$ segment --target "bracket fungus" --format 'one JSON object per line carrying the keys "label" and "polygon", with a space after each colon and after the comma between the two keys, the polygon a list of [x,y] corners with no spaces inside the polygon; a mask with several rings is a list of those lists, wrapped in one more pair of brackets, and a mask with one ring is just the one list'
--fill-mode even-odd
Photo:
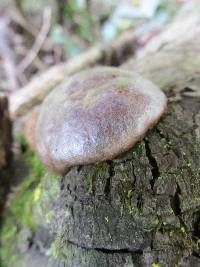
{"label": "bracket fungus", "polygon": [[65,173],[70,167],[74,166],[101,162],[112,159],[122,153],[127,151],[136,143],[141,140],[146,132],[156,124],[166,108],[167,101],[163,92],[149,81],[143,78],[138,74],[112,67],[99,67],[89,70],[83,71],[73,76],[66,82],[51,92],[45,100],[41,108],[36,129],[36,150],[43,164],[50,170],[57,173]]}

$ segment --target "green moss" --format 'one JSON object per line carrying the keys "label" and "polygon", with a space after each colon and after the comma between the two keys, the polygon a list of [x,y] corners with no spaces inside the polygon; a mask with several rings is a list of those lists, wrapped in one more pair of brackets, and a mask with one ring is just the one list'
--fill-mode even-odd
{"label": "green moss", "polygon": [[158,219],[155,219],[152,223],[151,227],[148,227],[144,228],[144,231],[147,232],[157,232],[161,229],[162,225],[162,220],[160,218],[156,218]]}
{"label": "green moss", "polygon": [[74,256],[75,252],[75,247],[67,242],[65,239],[66,233],[66,231],[63,231],[65,232],[59,234],[51,245],[51,249],[50,249],[52,257],[59,260],[59,262],[63,262],[62,261],[66,264],[68,263],[66,262],[71,262]]}
{"label": "green moss", "polygon": [[153,262],[152,267],[161,267],[161,265],[157,263],[154,263]]}
{"label": "green moss", "polygon": [[85,267],[89,265],[92,266],[96,266],[96,260],[94,256],[94,250],[89,250],[77,248],[76,246],[71,244],[65,240],[66,232],[63,232],[57,236],[53,243],[52,243],[50,251],[52,256],[52,259],[57,260],[59,261],[60,265],[64,264],[62,265],[68,266],[68,265],[72,266],[73,264],[77,266],[85,266]]}
{"label": "green moss", "polygon": [[93,187],[94,173],[90,173],[88,176],[88,194],[92,194],[93,192]]}
{"label": "green moss", "polygon": [[139,142],[139,143],[135,145],[133,152],[133,156],[136,157],[140,157],[144,155],[145,148],[144,147],[144,143],[143,142]]}
{"label": "green moss", "polygon": [[129,181],[127,180],[131,180],[130,179],[129,175],[125,172],[121,172],[121,173],[123,177],[124,182]]}
{"label": "green moss", "polygon": [[107,225],[109,222],[109,217],[107,216],[104,217],[104,221]]}
{"label": "green moss", "polygon": [[125,185],[128,187],[123,189],[123,193],[122,197],[123,196],[119,205],[119,209],[120,217],[122,217],[124,213],[124,212],[128,212],[128,214],[132,215],[136,213],[138,211],[133,206],[131,202],[131,200],[133,196],[135,191],[134,191],[135,189],[129,185]]}
{"label": "green moss", "polygon": [[120,215],[122,218],[124,211],[124,205],[122,204],[120,204]]}
{"label": "green moss", "polygon": [[100,163],[102,164],[97,164],[94,169],[93,167],[92,169],[89,173],[88,178],[87,176],[88,184],[88,193],[91,194],[93,193],[94,187],[94,182],[96,177],[101,176],[103,177],[107,171],[108,167],[109,166],[105,163]]}
{"label": "green moss", "polygon": [[16,261],[17,253],[14,248],[17,244],[19,231],[23,228],[27,228],[34,232],[37,227],[33,219],[32,212],[33,210],[34,200],[38,194],[39,187],[41,179],[44,175],[45,171],[43,167],[33,152],[28,149],[26,149],[24,156],[28,166],[29,166],[29,174],[22,182],[13,192],[10,196],[9,202],[9,206],[4,216],[4,220],[1,235],[2,248],[0,250],[0,256],[2,260],[2,267],[14,266],[11,264]]}
{"label": "green moss", "polygon": [[164,147],[166,150],[170,150],[172,147],[172,143],[173,142],[169,141],[164,145]]}
{"label": "green moss", "polygon": [[54,205],[57,200],[59,196],[60,190],[59,181],[59,177],[48,173],[46,173],[43,177],[40,184],[36,189],[34,193],[34,201],[35,203],[33,212],[33,216],[34,220],[37,224],[42,225],[47,228],[48,228],[52,221],[54,217]]}
{"label": "green moss", "polygon": [[59,259],[62,257],[62,252],[64,245],[65,247],[65,243],[64,239],[65,233],[61,233],[63,234],[57,235],[57,236],[53,243],[51,245],[51,255],[54,257],[52,258]]}
{"label": "green moss", "polygon": [[172,208],[169,208],[168,211],[169,215],[175,214],[174,213],[174,212]]}
{"label": "green moss", "polygon": [[133,214],[135,210],[134,207],[133,208],[131,204],[129,204],[128,207],[129,214]]}

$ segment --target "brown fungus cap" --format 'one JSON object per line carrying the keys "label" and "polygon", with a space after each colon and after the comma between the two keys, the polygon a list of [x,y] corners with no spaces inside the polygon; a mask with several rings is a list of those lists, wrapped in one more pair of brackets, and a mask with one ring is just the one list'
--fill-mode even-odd
{"label": "brown fungus cap", "polygon": [[100,67],[88,70],[73,76],[65,83],[51,92],[45,100],[40,111],[36,132],[36,145],[39,156],[44,165],[53,172],[62,173],[66,172],[69,167],[73,166],[100,162],[112,159],[123,152],[127,151],[137,142],[142,139],[146,131],[155,125],[165,110],[167,101],[165,96],[162,91],[149,81],[143,78],[138,74],[110,67]]}

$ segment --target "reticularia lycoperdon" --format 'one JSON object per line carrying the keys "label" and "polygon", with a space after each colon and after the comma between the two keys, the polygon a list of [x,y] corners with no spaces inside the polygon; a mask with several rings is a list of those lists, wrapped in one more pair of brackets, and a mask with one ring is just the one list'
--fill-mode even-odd
{"label": "reticularia lycoperdon", "polygon": [[167,101],[163,92],[151,82],[145,79],[138,74],[112,67],[96,67],[79,73],[68,79],[68,81],[52,91],[43,102],[39,116],[36,129],[36,150],[43,164],[50,170],[57,173],[64,173],[72,166],[103,162],[103,161],[110,160],[131,148],[135,144],[143,138],[145,133],[156,124],[166,108]]}

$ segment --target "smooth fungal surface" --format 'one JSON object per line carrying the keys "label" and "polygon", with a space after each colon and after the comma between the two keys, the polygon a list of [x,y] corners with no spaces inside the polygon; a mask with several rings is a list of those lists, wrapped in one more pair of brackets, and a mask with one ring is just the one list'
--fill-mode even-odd
{"label": "smooth fungal surface", "polygon": [[166,98],[162,91],[149,81],[143,78],[138,74],[116,68],[106,67],[100,67],[81,72],[73,76],[69,80],[53,91],[49,95],[45,100],[42,106],[39,117],[36,130],[36,141],[37,151],[41,160],[46,167],[52,171],[59,173],[63,173],[71,166],[102,162],[113,158],[129,149],[136,143],[143,138],[145,132],[156,124],[166,108]]}

